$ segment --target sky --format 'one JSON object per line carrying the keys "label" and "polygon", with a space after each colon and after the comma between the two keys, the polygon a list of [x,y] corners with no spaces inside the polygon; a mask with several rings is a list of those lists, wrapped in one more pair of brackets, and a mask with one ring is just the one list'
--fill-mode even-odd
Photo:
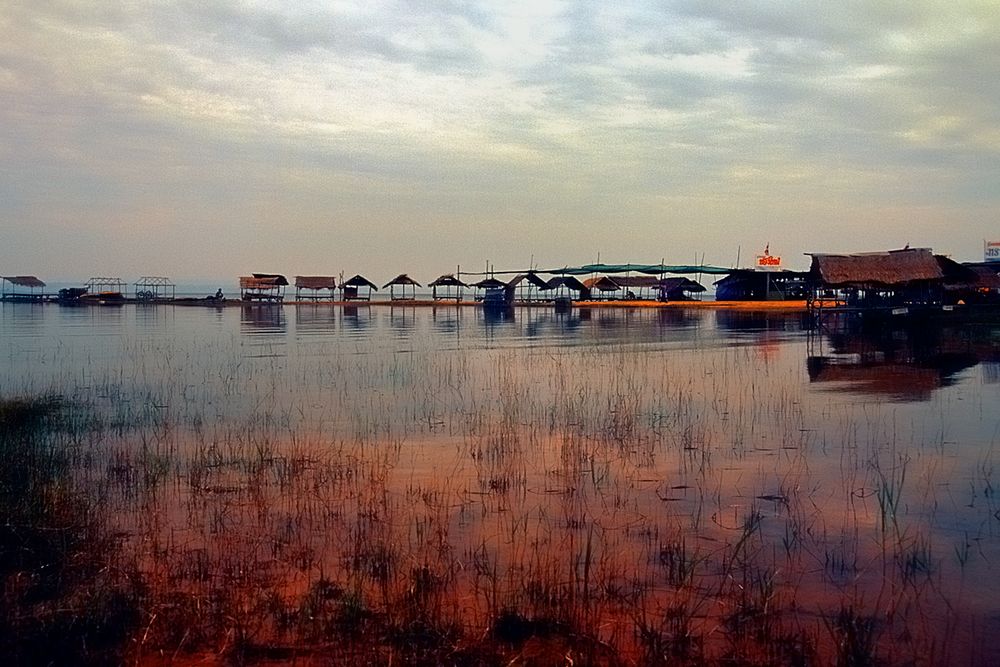
{"label": "sky", "polygon": [[52,280],[84,280],[91,275],[164,275],[186,280],[231,278],[251,271],[329,275],[363,273],[380,283],[403,271],[422,281],[456,270],[543,268],[602,262],[746,264],[768,244],[787,268],[806,269],[805,252],[859,252],[920,245],[962,260],[982,259],[984,239],[1000,240],[1000,9],[997,1],[815,2],[695,0],[625,3],[535,0],[480,3],[446,0],[424,2],[207,0],[96,2],[77,0],[4,0],[0,13],[0,275],[33,274]]}

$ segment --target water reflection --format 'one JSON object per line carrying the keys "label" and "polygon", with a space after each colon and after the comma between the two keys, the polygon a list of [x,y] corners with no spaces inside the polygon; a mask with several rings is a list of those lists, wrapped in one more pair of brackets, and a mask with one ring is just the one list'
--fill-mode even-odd
{"label": "water reflection", "polygon": [[332,305],[312,304],[297,306],[295,310],[295,329],[297,336],[308,336],[329,334],[334,331],[338,317],[336,307]]}
{"label": "water reflection", "polygon": [[726,308],[714,310],[716,327],[721,331],[742,332],[780,331],[796,332],[808,329],[810,321],[808,314],[796,311],[752,311]]}
{"label": "water reflection", "polygon": [[893,326],[889,323],[849,322],[834,331],[827,331],[810,338],[807,366],[810,382],[829,384],[828,389],[882,397],[898,401],[927,401],[936,390],[959,383],[963,372],[986,360],[992,366],[997,358],[996,329],[992,327]]}
{"label": "water reflection", "polygon": [[265,335],[284,334],[286,329],[286,323],[283,306],[279,305],[255,305],[251,306],[242,306],[240,323],[242,333],[257,335],[261,334]]}
{"label": "water reflection", "polygon": [[341,326],[348,331],[359,332],[363,331],[369,328],[372,323],[372,316],[370,306],[355,306],[343,306],[341,313]]}
{"label": "water reflection", "polygon": [[439,334],[457,334],[461,328],[461,322],[460,315],[463,310],[459,307],[441,307],[435,306],[431,308],[431,320],[433,324],[433,330]]}

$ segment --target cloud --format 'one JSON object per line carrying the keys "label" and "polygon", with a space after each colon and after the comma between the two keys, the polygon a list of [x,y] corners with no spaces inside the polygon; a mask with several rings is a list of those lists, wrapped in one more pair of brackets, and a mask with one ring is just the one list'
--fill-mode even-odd
{"label": "cloud", "polygon": [[[0,123],[9,130],[0,146],[0,216],[23,229],[23,243],[54,239],[34,261],[72,266],[72,252],[59,249],[60,231],[84,227],[112,262],[126,249],[151,258],[156,253],[117,236],[132,216],[158,233],[158,250],[183,258],[187,242],[163,230],[197,228],[239,239],[276,217],[290,236],[323,228],[365,244],[359,228],[389,244],[402,223],[410,246],[378,250],[390,265],[422,243],[459,255],[454,261],[478,261],[516,230],[509,256],[513,263],[527,246],[590,259],[595,247],[644,248],[655,238],[689,254],[710,239],[720,257],[764,232],[747,220],[763,219],[813,238],[832,238],[853,224],[844,214],[869,223],[879,210],[910,210],[931,244],[948,214],[961,231],[944,239],[966,245],[991,232],[986,214],[998,205],[1000,85],[999,19],[987,3],[846,4],[688,1],[618,6],[602,2],[297,2],[219,0],[118,4],[57,0],[7,3],[0,11],[0,28],[8,37],[0,47]],[[340,252],[332,240],[307,251],[268,234],[268,254],[294,262],[305,253]],[[892,245],[892,230],[870,242]],[[237,255],[264,252],[256,241]]]}

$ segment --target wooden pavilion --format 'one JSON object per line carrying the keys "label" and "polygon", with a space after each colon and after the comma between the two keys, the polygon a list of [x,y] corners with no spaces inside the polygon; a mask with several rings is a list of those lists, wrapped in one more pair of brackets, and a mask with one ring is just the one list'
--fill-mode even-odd
{"label": "wooden pavilion", "polygon": [[[336,278],[332,276],[295,276],[296,300],[320,300],[324,299],[332,301],[335,297],[335,291],[337,287]],[[322,292],[328,292],[326,295]]]}
{"label": "wooden pavilion", "polygon": [[506,303],[506,290],[507,284],[493,277],[489,277],[473,284],[477,291],[475,299],[486,303]]}
{"label": "wooden pavilion", "polygon": [[664,278],[657,281],[656,286],[658,294],[658,300],[663,302],[689,300],[692,298],[686,293],[701,293],[706,291],[705,287],[699,283],[684,277],[676,277]]}
{"label": "wooden pavilion", "polygon": [[343,301],[370,301],[372,292],[378,290],[376,285],[366,278],[358,274],[345,281],[341,282],[340,287]]}
{"label": "wooden pavilion", "polygon": [[945,276],[939,261],[928,248],[905,248],[900,250],[852,254],[829,254],[811,253],[810,281],[813,288],[810,297],[810,304],[821,304],[830,299],[845,303],[851,309],[895,308],[903,306],[941,304],[943,299],[943,284]]}
{"label": "wooden pavilion", "polygon": [[428,284],[432,289],[432,298],[434,301],[449,300],[461,301],[463,288],[470,287],[452,274],[444,274]]}
{"label": "wooden pavilion", "polygon": [[543,300],[542,290],[546,289],[546,282],[534,272],[527,272],[515,276],[512,280],[507,283],[506,289],[508,297],[511,302],[529,303]]}
{"label": "wooden pavilion", "polygon": [[42,301],[45,297],[44,293],[39,290],[43,290],[46,285],[43,281],[34,276],[4,276],[2,279],[2,289],[0,289],[0,298],[4,301],[17,301],[38,302]]}
{"label": "wooden pavilion", "polygon": [[[421,284],[404,273],[400,274],[384,285],[382,289],[388,288],[390,292],[390,301],[409,300],[415,300],[416,296],[415,292],[417,287],[422,287]],[[395,292],[399,287],[399,293]],[[409,288],[409,294],[407,294],[407,288]]]}
{"label": "wooden pavilion", "polygon": [[596,301],[613,299],[617,297],[616,292],[620,291],[620,286],[611,277],[605,276],[586,278],[581,282],[589,292],[589,298]]}
{"label": "wooden pavilion", "polygon": [[578,300],[590,297],[590,290],[578,279],[571,275],[560,275],[552,278],[546,282],[545,290],[551,292],[552,298],[557,299],[563,299]]}
{"label": "wooden pavilion", "polygon": [[285,293],[285,288],[288,284],[287,278],[280,274],[274,274],[254,273],[250,276],[240,277],[241,300],[249,302],[278,303],[283,301]]}

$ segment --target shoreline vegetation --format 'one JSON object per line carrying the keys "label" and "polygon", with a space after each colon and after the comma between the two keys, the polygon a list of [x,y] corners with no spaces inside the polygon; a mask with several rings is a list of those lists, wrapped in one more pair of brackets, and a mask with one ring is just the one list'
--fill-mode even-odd
{"label": "shoreline vegetation", "polygon": [[991,634],[969,599],[976,577],[988,572],[996,505],[989,452],[978,457],[972,485],[982,532],[943,541],[936,517],[950,497],[937,461],[945,442],[908,440],[889,409],[873,406],[863,419],[830,406],[819,416],[806,413],[800,395],[767,367],[768,385],[750,348],[694,349],[689,366],[617,345],[557,354],[517,350],[363,356],[330,348],[305,370],[285,367],[273,354],[258,365],[245,363],[245,350],[223,353],[209,345],[180,359],[141,342],[83,380],[66,379],[58,392],[12,394],[0,399],[0,503],[4,518],[0,571],[3,599],[0,650],[15,663],[32,664],[780,665],[986,664]]}

